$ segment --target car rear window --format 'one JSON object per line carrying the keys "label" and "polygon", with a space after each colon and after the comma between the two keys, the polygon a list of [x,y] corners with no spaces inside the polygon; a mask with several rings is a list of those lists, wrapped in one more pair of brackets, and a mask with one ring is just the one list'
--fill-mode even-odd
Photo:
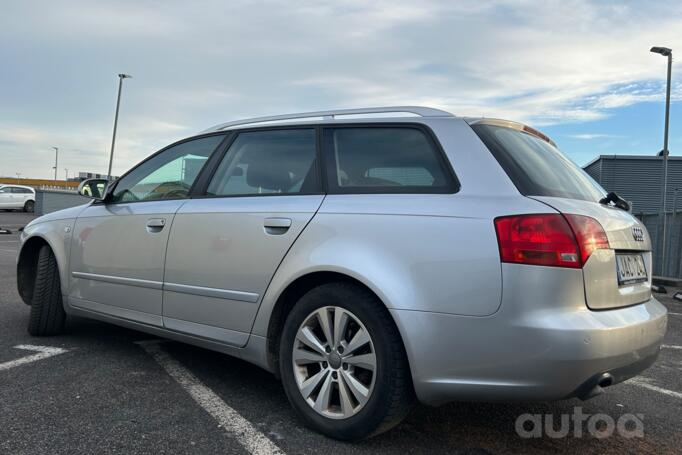
{"label": "car rear window", "polygon": [[325,128],[324,141],[327,160],[328,185],[331,193],[453,193],[457,191],[457,185],[442,156],[432,139],[420,128],[409,126],[361,126],[349,127]]}
{"label": "car rear window", "polygon": [[597,201],[605,196],[605,191],[584,171],[548,142],[533,135],[516,129],[491,124],[475,124],[471,126],[494,156],[521,193],[527,196],[548,196],[591,201]]}

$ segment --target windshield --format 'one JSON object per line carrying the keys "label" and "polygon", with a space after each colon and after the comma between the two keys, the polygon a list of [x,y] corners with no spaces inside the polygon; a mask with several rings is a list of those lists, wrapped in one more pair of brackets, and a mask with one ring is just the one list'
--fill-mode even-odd
{"label": "windshield", "polygon": [[527,196],[550,196],[598,202],[606,193],[589,175],[549,143],[531,134],[511,128],[487,124],[476,124],[471,126],[500,164],[520,192]]}

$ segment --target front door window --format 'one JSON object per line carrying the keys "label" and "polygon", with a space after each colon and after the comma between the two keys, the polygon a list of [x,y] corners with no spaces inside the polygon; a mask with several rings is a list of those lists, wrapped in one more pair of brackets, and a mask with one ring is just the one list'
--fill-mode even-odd
{"label": "front door window", "polygon": [[148,201],[168,199],[181,199],[187,197],[191,187],[208,158],[225,137],[220,135],[206,137],[185,142],[169,148],[150,159],[144,162],[120,179],[113,191],[110,202],[127,202]]}

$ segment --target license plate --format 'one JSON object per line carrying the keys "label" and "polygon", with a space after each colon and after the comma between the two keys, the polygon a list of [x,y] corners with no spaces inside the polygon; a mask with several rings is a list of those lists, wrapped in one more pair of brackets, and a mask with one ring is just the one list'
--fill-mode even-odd
{"label": "license plate", "polygon": [[617,254],[616,257],[618,284],[624,285],[647,281],[647,272],[644,263],[643,258],[641,254]]}

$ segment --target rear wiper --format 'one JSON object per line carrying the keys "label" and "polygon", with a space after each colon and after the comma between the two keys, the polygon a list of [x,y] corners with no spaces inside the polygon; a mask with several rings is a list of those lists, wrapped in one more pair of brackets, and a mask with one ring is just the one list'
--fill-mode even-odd
{"label": "rear wiper", "polygon": [[609,205],[614,204],[612,205],[616,207],[626,211],[630,211],[630,204],[619,196],[616,192],[609,192],[604,198],[600,199],[599,203],[605,205]]}

